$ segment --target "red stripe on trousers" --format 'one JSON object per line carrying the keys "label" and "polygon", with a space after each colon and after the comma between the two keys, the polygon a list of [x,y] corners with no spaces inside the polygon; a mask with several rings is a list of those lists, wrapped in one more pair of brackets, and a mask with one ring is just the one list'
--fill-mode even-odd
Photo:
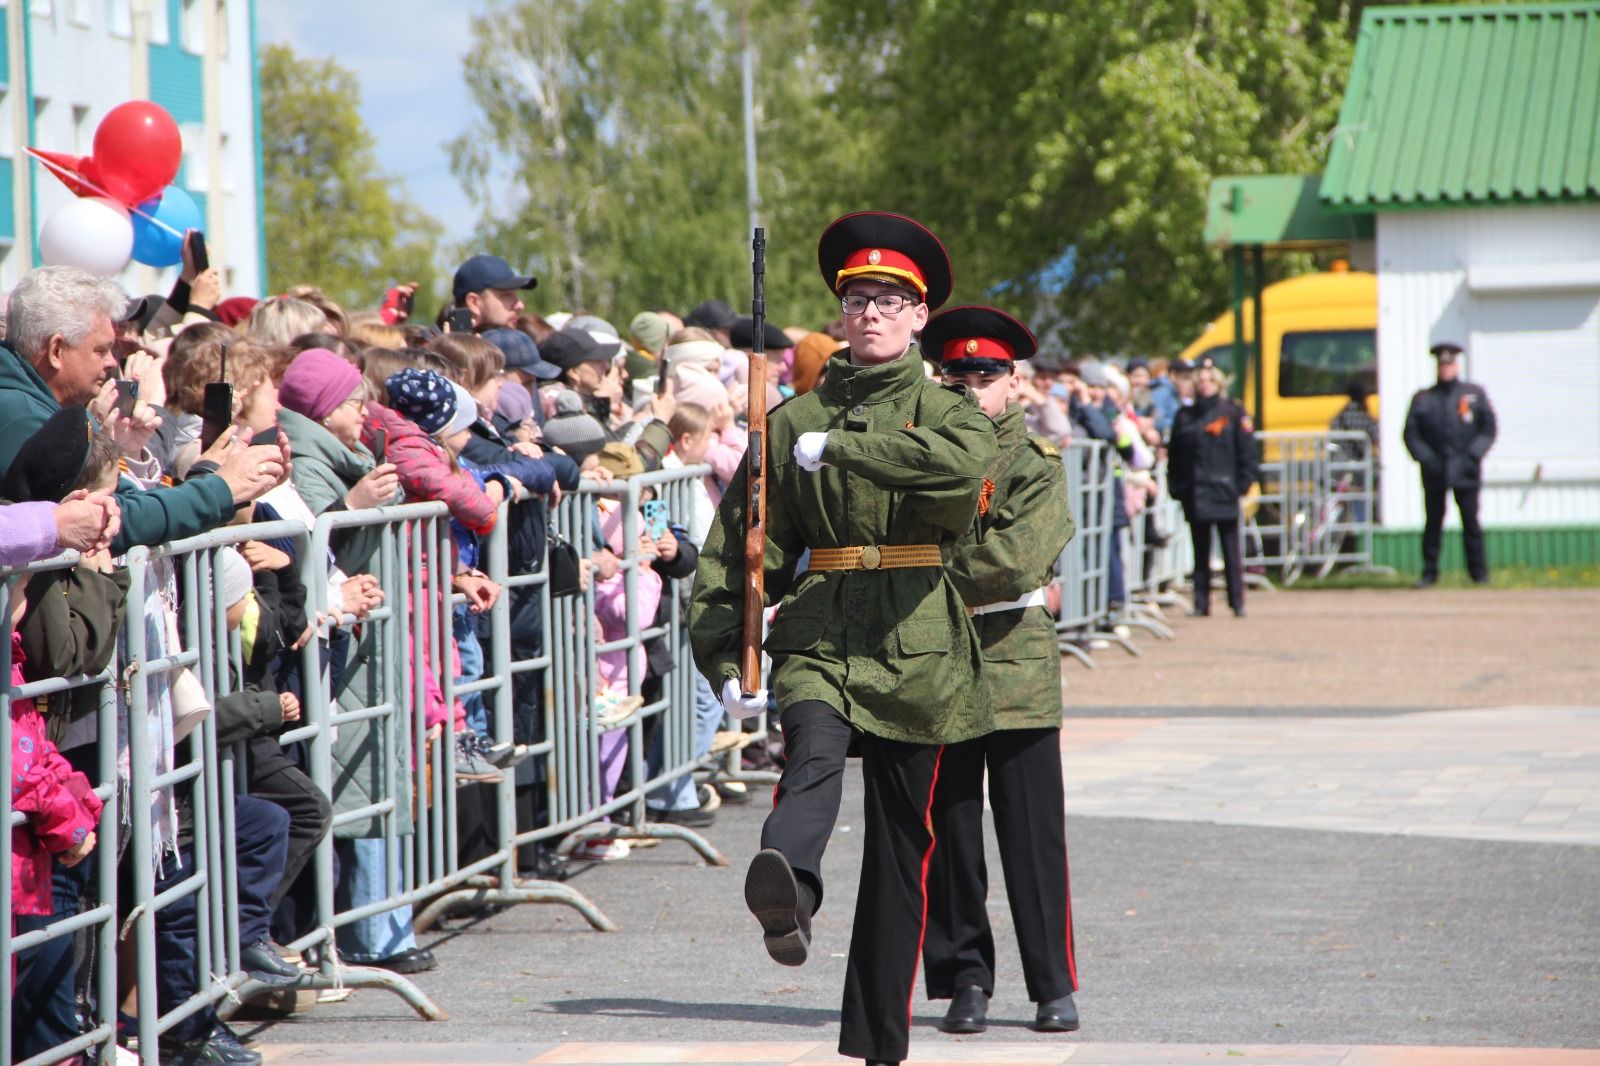
{"label": "red stripe on trousers", "polygon": [[1066,926],[1065,947],[1070,979],[1073,992],[1077,991],[1079,984],[1076,969],[1072,917],[1070,878],[1070,864],[1065,845],[1065,833],[1063,828],[1064,899]]}
{"label": "red stripe on trousers", "polygon": [[928,896],[926,886],[933,850],[936,843],[933,832],[932,811],[944,746],[940,745],[937,752],[924,817],[924,824],[930,837],[921,865],[920,887],[922,900],[921,919],[917,949],[914,958],[911,988],[907,1003],[907,1018],[908,1032],[911,1026],[915,999],[915,965],[922,957],[928,911]]}

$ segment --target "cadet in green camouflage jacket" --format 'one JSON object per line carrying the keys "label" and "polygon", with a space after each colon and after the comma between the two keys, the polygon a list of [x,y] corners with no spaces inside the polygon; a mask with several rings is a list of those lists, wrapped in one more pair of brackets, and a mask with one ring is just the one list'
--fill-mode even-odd
{"label": "cadet in green camouflage jacket", "polygon": [[[841,302],[849,348],[830,359],[819,388],[772,411],[767,427],[766,592],[779,609],[766,642],[785,743],[786,765],[745,883],[745,901],[761,925],[768,953],[781,964],[800,965],[809,953],[812,916],[824,896],[820,861],[838,814],[847,751],[859,746],[866,794],[865,848],[841,1021],[840,1052],[872,1061],[897,1062],[905,1057],[925,901],[926,858],[933,847],[928,821],[943,745],[983,735],[992,728],[992,714],[980,681],[981,653],[976,632],[942,559],[972,524],[996,445],[992,425],[965,392],[926,380],[913,335],[951,292],[949,259],[933,234],[903,216],[864,212],[839,219],[822,235],[818,265]],[[742,472],[728,488],[701,557],[689,623],[696,661],[736,718],[757,714],[766,708],[766,693],[743,697],[738,679],[742,620],[745,479]]]}
{"label": "cadet in green camouflage jacket", "polygon": [[1061,678],[1054,619],[1045,603],[1058,557],[1074,533],[1063,464],[1055,445],[1027,434],[1023,409],[1015,403],[1018,387],[1017,362],[1034,354],[1036,342],[1023,324],[992,307],[953,308],[932,320],[921,337],[926,352],[940,363],[944,381],[969,388],[996,423],[1000,449],[976,523],[951,554],[948,569],[978,625],[983,647],[985,684],[995,704],[996,732],[946,749],[933,810],[934,835],[940,843],[931,857],[928,926],[923,949],[928,996],[952,1001],[941,1027],[955,1033],[983,1032],[995,972],[994,943],[988,919],[983,837],[983,780],[987,767],[989,796],[1029,997],[1038,1004],[1033,1026],[1042,1031],[1070,1031],[1079,1027],[1072,993],[1078,989],[1073,948],[1060,744]]}

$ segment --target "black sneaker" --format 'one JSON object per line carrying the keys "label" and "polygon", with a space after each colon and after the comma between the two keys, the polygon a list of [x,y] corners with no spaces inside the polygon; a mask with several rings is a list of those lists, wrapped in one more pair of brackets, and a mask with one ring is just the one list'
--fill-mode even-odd
{"label": "black sneaker", "polygon": [[716,819],[714,813],[698,807],[679,810],[663,810],[647,807],[646,812],[647,821],[676,825],[688,828],[705,828],[713,825]]}
{"label": "black sneaker", "polygon": [[408,974],[429,971],[438,967],[437,959],[430,950],[418,947],[378,960],[359,964],[367,966],[385,969],[398,974]]}
{"label": "black sneaker", "polygon": [[262,1055],[243,1046],[226,1026],[218,1024],[206,1038],[181,1044],[162,1041],[159,1056],[162,1066],[261,1066]]}
{"label": "black sneaker", "polygon": [[270,986],[281,987],[293,984],[302,976],[302,971],[282,957],[270,942],[263,940],[240,949],[241,968],[251,977]]}

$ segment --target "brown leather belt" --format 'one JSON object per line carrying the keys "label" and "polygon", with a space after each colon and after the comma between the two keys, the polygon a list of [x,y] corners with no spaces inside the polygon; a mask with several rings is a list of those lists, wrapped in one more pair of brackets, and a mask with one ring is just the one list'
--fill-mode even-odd
{"label": "brown leather belt", "polygon": [[808,569],[814,571],[844,571],[923,567],[938,567],[944,565],[939,545],[869,545],[860,547],[816,548],[811,550]]}

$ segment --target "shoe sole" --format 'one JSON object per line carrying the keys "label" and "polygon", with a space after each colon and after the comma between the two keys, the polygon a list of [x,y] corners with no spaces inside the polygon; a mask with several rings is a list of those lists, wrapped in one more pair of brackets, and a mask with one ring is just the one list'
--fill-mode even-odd
{"label": "shoe sole", "polygon": [[958,1022],[952,1022],[947,1019],[939,1023],[940,1030],[948,1034],[957,1035],[974,1035],[986,1032],[988,1026],[983,1022],[976,1022],[965,1020]]}
{"label": "shoe sole", "polygon": [[758,853],[752,861],[747,873],[744,892],[747,906],[762,927],[765,947],[770,957],[781,965],[796,967],[804,964],[809,956],[810,934],[800,927],[797,916],[799,901],[798,886],[791,867],[782,854],[774,849],[765,849]]}

